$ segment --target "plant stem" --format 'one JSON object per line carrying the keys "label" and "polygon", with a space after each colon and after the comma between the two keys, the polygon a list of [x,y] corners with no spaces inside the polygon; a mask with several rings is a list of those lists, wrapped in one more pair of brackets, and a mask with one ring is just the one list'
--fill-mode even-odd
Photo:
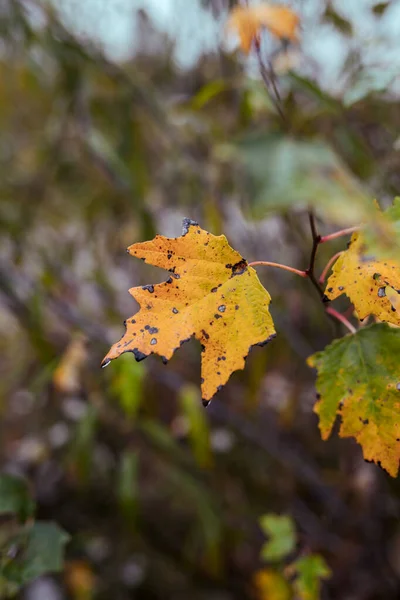
{"label": "plant stem", "polygon": [[315,275],[315,261],[317,250],[321,240],[321,236],[318,234],[316,226],[315,219],[313,212],[310,209],[309,214],[309,221],[312,234],[313,242],[310,259],[309,266],[306,271],[307,275],[319,294],[322,300],[324,296],[324,293]]}
{"label": "plant stem", "polygon": [[319,284],[323,284],[330,269],[339,256],[343,253],[343,251],[339,251],[334,255],[329,260],[319,278]]}
{"label": "plant stem", "polygon": [[327,307],[326,310],[327,313],[335,318],[347,327],[347,328],[352,334],[356,333],[356,329],[346,318],[346,317],[334,309],[330,307]]}
{"label": "plant stem", "polygon": [[346,235],[348,235],[360,229],[360,226],[356,226],[352,227],[340,230],[328,235],[320,237],[320,242],[318,243],[324,243]]}
{"label": "plant stem", "polygon": [[306,271],[302,271],[292,267],[278,263],[267,261],[256,261],[248,264],[249,267],[253,267],[258,265],[261,266],[269,266],[279,268],[283,270],[289,271],[300,276],[304,278],[308,277],[308,275]]}
{"label": "plant stem", "polygon": [[287,127],[288,122],[284,113],[282,109],[282,100],[279,92],[277,87],[275,75],[272,65],[270,63],[270,70],[268,70],[265,64],[261,54],[261,46],[259,40],[255,40],[255,47],[261,76],[274,106],[282,120]]}

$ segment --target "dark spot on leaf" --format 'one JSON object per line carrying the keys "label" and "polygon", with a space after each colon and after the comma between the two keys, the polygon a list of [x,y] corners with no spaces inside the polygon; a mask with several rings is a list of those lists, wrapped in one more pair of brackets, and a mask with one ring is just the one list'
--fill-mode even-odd
{"label": "dark spot on leaf", "polygon": [[149,327],[149,333],[151,334],[155,334],[159,332],[158,328],[156,327]]}
{"label": "dark spot on leaf", "polygon": [[218,319],[222,318],[221,315],[215,314],[214,313],[214,318],[217,319]]}
{"label": "dark spot on leaf", "polygon": [[235,310],[238,310],[239,309],[239,305],[235,305]]}
{"label": "dark spot on leaf", "polygon": [[180,275],[175,273],[172,273],[172,277],[176,279],[180,279]]}
{"label": "dark spot on leaf", "polygon": [[169,253],[168,252],[167,257],[168,260],[171,259],[172,255],[173,254]]}
{"label": "dark spot on leaf", "polygon": [[153,293],[154,291],[154,285],[150,285],[152,284],[148,285],[142,286],[142,289],[145,290],[149,291],[149,293]]}
{"label": "dark spot on leaf", "polygon": [[376,273],[373,274],[373,278],[374,280],[378,280],[381,276],[381,274],[376,272]]}
{"label": "dark spot on leaf", "polygon": [[378,294],[379,298],[384,298],[386,296],[386,292],[384,287],[382,287],[378,289]]}
{"label": "dark spot on leaf", "polygon": [[143,360],[147,357],[147,355],[143,353],[136,348],[134,348],[131,352],[133,353],[137,362],[139,362]]}
{"label": "dark spot on leaf", "polygon": [[246,260],[244,259],[243,259],[231,267],[232,269],[232,276],[236,276],[241,274],[244,273],[247,268],[248,265]]}
{"label": "dark spot on leaf", "polygon": [[218,370],[217,375],[221,375],[221,374]]}
{"label": "dark spot on leaf", "polygon": [[184,218],[182,224],[182,236],[184,236],[188,233],[191,226],[198,226],[198,223],[188,218]]}
{"label": "dark spot on leaf", "polygon": [[173,280],[172,277],[169,277],[166,281],[167,284],[171,284]]}
{"label": "dark spot on leaf", "polygon": [[224,266],[228,269],[232,269],[232,264],[229,263]]}
{"label": "dark spot on leaf", "polygon": [[172,311],[174,314],[178,314],[179,312],[177,308],[176,310],[175,306],[173,309],[172,307]]}
{"label": "dark spot on leaf", "polygon": [[345,289],[344,286],[340,286],[338,287],[339,291],[343,291]]}
{"label": "dark spot on leaf", "polygon": [[217,291],[218,287],[215,287],[211,289],[211,292],[214,293]]}
{"label": "dark spot on leaf", "polygon": [[151,345],[153,345],[157,344],[157,340],[156,338],[152,338],[150,342]]}
{"label": "dark spot on leaf", "polygon": [[226,306],[225,305],[221,305],[218,307],[218,311],[221,312],[225,312],[226,308]]}
{"label": "dark spot on leaf", "polygon": [[330,289],[329,287],[327,291],[331,293],[333,290],[333,289],[331,286]]}
{"label": "dark spot on leaf", "polygon": [[206,339],[208,340],[210,336],[209,335],[203,328],[202,331],[201,331],[203,335],[205,338]]}
{"label": "dark spot on leaf", "polygon": [[136,323],[136,320],[135,319],[131,319],[131,323],[134,324]]}

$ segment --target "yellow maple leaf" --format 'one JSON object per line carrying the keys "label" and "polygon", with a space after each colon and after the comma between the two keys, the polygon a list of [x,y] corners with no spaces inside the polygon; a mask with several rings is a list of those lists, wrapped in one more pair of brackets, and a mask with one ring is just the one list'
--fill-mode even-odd
{"label": "yellow maple leaf", "polygon": [[242,369],[251,346],[266,344],[275,334],[272,318],[269,312],[270,295],[261,284],[256,273],[238,253],[230,247],[225,236],[215,236],[199,227],[198,223],[185,219],[183,235],[177,238],[167,238],[158,234],[152,241],[134,244],[127,249],[134,256],[170,272],[170,277],[164,283],[133,288],[129,291],[141,307],[138,313],[126,321],[126,332],[120,341],[113,345],[103,361],[103,367],[124,352],[132,352],[138,361],[151,354],[158,354],[166,362],[181,345],[193,336],[202,343],[202,398],[208,402],[228,380],[233,371]]}
{"label": "yellow maple leaf", "polygon": [[327,281],[325,293],[330,300],[334,300],[343,293],[347,295],[353,304],[361,321],[369,315],[374,315],[380,320],[400,326],[400,314],[397,310],[397,304],[393,296],[400,293],[400,263],[393,260],[377,260],[373,257],[365,256],[364,251],[364,243],[362,235],[354,233],[349,248],[339,258],[334,265],[332,274]]}
{"label": "yellow maple leaf", "polygon": [[267,28],[272,34],[281,39],[287,39],[292,41],[296,41],[297,37],[296,33],[299,22],[299,17],[294,11],[287,7],[274,5],[261,4],[253,6],[236,6],[230,13],[227,25],[228,30],[235,30],[239,36],[241,49],[248,54],[252,48],[253,41],[258,40],[260,32],[263,27]]}

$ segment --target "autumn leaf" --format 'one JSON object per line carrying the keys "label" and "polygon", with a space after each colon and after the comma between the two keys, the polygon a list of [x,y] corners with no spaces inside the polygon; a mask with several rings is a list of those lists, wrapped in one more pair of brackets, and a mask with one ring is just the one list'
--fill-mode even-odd
{"label": "autumn leaf", "polygon": [[327,281],[325,293],[329,300],[333,300],[342,294],[346,294],[354,305],[358,318],[362,320],[369,315],[374,315],[380,320],[400,326],[400,314],[397,310],[397,303],[393,302],[393,292],[400,294],[400,263],[393,260],[377,260],[373,257],[364,255],[365,249],[362,233],[353,235],[348,251],[343,252],[334,265],[332,274]]}
{"label": "autumn leaf", "polygon": [[215,236],[202,229],[195,222],[184,219],[182,237],[170,239],[158,234],[152,241],[133,244],[128,250],[130,254],[148,263],[170,271],[170,276],[164,283],[132,288],[130,292],[140,305],[140,311],[126,322],[126,332],[120,341],[113,346],[102,362],[103,367],[125,352],[132,352],[138,361],[153,353],[160,355],[165,363],[182,344],[193,336],[202,343],[202,396],[205,402],[209,401],[228,380],[233,371],[243,368],[247,354],[253,345],[264,345],[276,334],[269,311],[270,295],[262,286],[254,269],[250,267],[240,254],[230,247],[225,236]]}
{"label": "autumn leaf", "polygon": [[308,359],[308,364],[318,370],[317,387],[319,398],[314,410],[319,416],[319,426],[322,438],[326,440],[329,436],[337,416],[341,416],[341,422],[339,436],[344,437],[355,437],[362,447],[365,460],[377,462],[394,477],[398,472],[400,456],[400,369],[398,359],[400,352],[400,329],[381,323],[360,329],[356,334],[350,335],[335,341],[323,351],[315,354]]}
{"label": "autumn leaf", "polygon": [[261,569],[254,574],[253,579],[253,583],[256,590],[256,596],[258,600],[290,600],[292,597],[291,589],[288,583],[285,579],[282,574],[272,569]]}
{"label": "autumn leaf", "polygon": [[228,20],[227,27],[230,30],[234,30],[238,33],[240,40],[240,48],[247,54],[250,52],[253,42],[259,39],[260,32],[263,27],[267,28],[272,34],[281,39],[287,39],[295,42],[297,38],[296,34],[299,22],[299,18],[297,14],[288,7],[264,4],[252,6],[236,6],[231,12]]}

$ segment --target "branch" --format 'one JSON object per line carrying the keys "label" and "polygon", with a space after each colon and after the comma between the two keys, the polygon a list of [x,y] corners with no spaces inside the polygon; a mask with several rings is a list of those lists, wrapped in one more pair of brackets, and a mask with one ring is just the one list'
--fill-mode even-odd
{"label": "branch", "polygon": [[335,318],[347,327],[347,328],[352,334],[356,333],[356,329],[346,318],[346,317],[334,309],[330,307],[327,307],[326,310],[327,313]]}
{"label": "branch", "polygon": [[319,278],[319,284],[323,284],[326,278],[327,274],[334,263],[343,252],[344,251],[339,251],[334,255],[330,258]]}
{"label": "branch", "polygon": [[327,235],[320,238],[320,243],[324,243],[346,235],[348,235],[360,229],[360,226],[356,226],[344,229],[343,229]]}
{"label": "branch", "polygon": [[313,242],[310,259],[309,266],[306,271],[307,275],[317,291],[321,299],[325,298],[324,297],[324,293],[315,275],[315,260],[318,247],[321,241],[321,236],[318,234],[315,221],[315,217],[312,211],[310,209],[309,214],[309,221],[312,234]]}
{"label": "branch", "polygon": [[304,278],[308,277],[307,271],[302,271],[292,267],[278,263],[267,261],[255,261],[248,264],[249,267],[253,267],[258,265],[261,266],[269,266],[279,268],[283,270],[286,270],[293,273],[298,275]]}

